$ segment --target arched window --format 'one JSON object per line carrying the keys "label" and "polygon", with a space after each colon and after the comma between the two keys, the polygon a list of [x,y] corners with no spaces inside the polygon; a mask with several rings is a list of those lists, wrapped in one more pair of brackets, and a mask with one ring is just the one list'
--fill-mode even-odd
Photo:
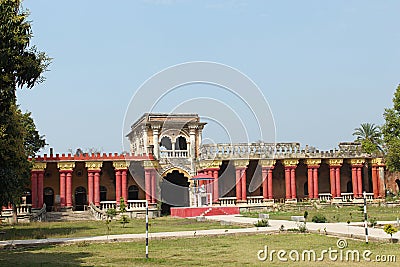
{"label": "arched window", "polygon": [[181,136],[180,136],[176,139],[175,146],[175,150],[187,150],[187,143],[185,138]]}
{"label": "arched window", "polygon": [[130,185],[132,186],[129,186],[128,191],[128,199],[131,200],[138,200],[139,198],[139,191],[138,186],[134,185]]}
{"label": "arched window", "polygon": [[168,150],[172,150],[172,146],[171,139],[169,137],[165,136],[163,137],[162,138],[160,144],[160,148],[163,149]]}
{"label": "arched window", "polygon": [[104,186],[100,186],[100,201],[106,201],[107,199],[107,188]]}

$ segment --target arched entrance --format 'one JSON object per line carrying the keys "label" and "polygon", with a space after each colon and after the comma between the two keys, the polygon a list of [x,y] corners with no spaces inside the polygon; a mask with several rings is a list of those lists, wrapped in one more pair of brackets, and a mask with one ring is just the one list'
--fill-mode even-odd
{"label": "arched entrance", "polygon": [[54,202],[54,192],[52,188],[48,187],[44,188],[44,202],[46,205],[46,209],[47,211],[51,211],[53,210]]}
{"label": "arched entrance", "polygon": [[87,205],[87,201],[86,190],[84,187],[80,186],[75,189],[75,210],[79,211],[83,211],[86,205]]}
{"label": "arched entrance", "polygon": [[189,183],[188,179],[184,174],[177,170],[173,170],[173,171],[166,174],[163,178],[160,184],[161,192],[161,202],[162,200],[161,210],[162,214],[170,214],[170,207],[189,207],[190,203],[189,198]]}

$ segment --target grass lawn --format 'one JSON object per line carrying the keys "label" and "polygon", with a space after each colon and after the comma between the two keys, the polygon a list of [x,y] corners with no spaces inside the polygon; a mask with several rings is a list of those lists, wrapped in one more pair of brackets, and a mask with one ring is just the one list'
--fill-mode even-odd
{"label": "grass lawn", "polygon": [[[295,215],[303,216],[306,209],[308,212],[308,221],[311,221],[312,217],[317,214],[321,214],[325,216],[329,222],[346,222],[349,220],[352,222],[359,222],[363,221],[363,210],[362,206],[344,206],[340,207],[334,206],[326,206],[320,209],[318,209],[311,207],[305,207],[299,205],[296,210],[283,211],[271,212],[264,212],[269,214],[271,219],[279,219],[290,220],[290,216]],[[389,207],[367,206],[367,212],[369,218],[374,218],[379,221],[395,221],[399,217],[400,219],[400,208],[396,207]],[[258,218],[258,212],[245,212],[241,214],[249,217],[254,217]]]}
{"label": "grass lawn", "polygon": [[[300,253],[304,250],[314,250],[319,258],[323,249],[338,249],[336,245],[337,238],[314,234],[287,234],[264,235],[263,234],[244,236],[246,235],[211,237],[204,237],[181,239],[171,239],[155,240],[150,242],[150,260],[144,259],[145,248],[143,242],[117,243],[92,244],[82,243],[73,245],[18,249],[9,251],[0,251],[0,266],[61,266],[71,265],[94,266],[223,266],[327,266],[376,266],[398,266],[398,263],[365,262],[362,258],[359,262],[354,262],[342,261],[331,261],[326,253],[324,262],[304,261],[294,262],[288,258],[288,262],[280,262],[275,254],[272,263],[269,259],[263,262],[259,261],[256,253],[267,245],[269,251],[285,249],[288,253],[296,248]],[[343,250],[345,256],[346,250],[359,250],[361,254],[366,248],[372,252],[370,259],[374,260],[377,255],[396,255],[396,260],[400,261],[400,244],[372,243],[367,245],[361,241],[347,240],[349,246]]]}
{"label": "grass lawn", "polygon": [[[1,240],[20,239],[56,238],[61,237],[77,237],[107,235],[107,224],[103,221],[76,221],[72,222],[37,222],[26,224],[21,224],[13,226],[7,225],[0,226],[0,231],[5,233],[0,236]],[[212,222],[208,221],[204,222],[198,222],[193,219],[186,219],[166,217],[161,217],[149,220],[149,232],[167,232],[191,230],[219,229],[224,228],[240,228],[240,226],[234,225],[230,226],[222,225],[218,222]],[[145,233],[145,219],[132,219],[124,227],[119,221],[112,221],[110,224],[110,230],[109,234],[126,234]]]}

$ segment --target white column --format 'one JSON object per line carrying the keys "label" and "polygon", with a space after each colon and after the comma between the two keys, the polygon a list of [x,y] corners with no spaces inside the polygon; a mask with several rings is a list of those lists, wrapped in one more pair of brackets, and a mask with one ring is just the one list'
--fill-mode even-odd
{"label": "white column", "polygon": [[189,156],[193,159],[195,158],[195,154],[196,140],[196,135],[195,137],[196,131],[196,126],[189,126],[190,141],[189,152]]}
{"label": "white column", "polygon": [[159,130],[160,126],[158,125],[152,125],[153,135],[154,154],[155,158],[159,159]]}
{"label": "white column", "polygon": [[147,126],[143,126],[142,129],[143,133],[142,131],[143,145],[142,150],[142,154],[147,155],[148,153],[147,149],[148,143],[148,133],[147,128],[148,130]]}

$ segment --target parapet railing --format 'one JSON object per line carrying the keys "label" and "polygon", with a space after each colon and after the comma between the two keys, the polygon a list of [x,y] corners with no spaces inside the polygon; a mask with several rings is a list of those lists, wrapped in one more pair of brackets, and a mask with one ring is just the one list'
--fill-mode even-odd
{"label": "parapet railing", "polygon": [[45,221],[46,219],[46,204],[44,203],[42,208],[38,211],[33,213],[32,214],[30,218],[30,221],[40,221],[38,222]]}
{"label": "parapet railing", "polygon": [[89,204],[89,209],[94,217],[95,217],[96,220],[103,220],[107,218],[107,214],[102,210],[101,210],[92,203]]}
{"label": "parapet railing", "polygon": [[187,158],[189,154],[188,155],[188,150],[161,150],[160,153],[160,157],[163,158]]}
{"label": "parapet railing", "polygon": [[126,210],[129,211],[140,210],[144,210],[146,207],[146,200],[128,200],[127,206]]}
{"label": "parapet railing", "polygon": [[105,211],[107,211],[109,209],[116,209],[117,207],[116,201],[101,201],[100,204],[100,210]]}
{"label": "parapet railing", "polygon": [[369,157],[369,155],[361,151],[361,145],[357,143],[340,143],[338,148],[327,151],[321,151],[313,147],[300,148],[300,143],[239,143],[235,144],[205,144],[200,147],[200,160],[213,160],[217,159],[221,160],[236,159],[269,159],[276,158],[274,159],[295,158],[320,158],[353,157]]}

